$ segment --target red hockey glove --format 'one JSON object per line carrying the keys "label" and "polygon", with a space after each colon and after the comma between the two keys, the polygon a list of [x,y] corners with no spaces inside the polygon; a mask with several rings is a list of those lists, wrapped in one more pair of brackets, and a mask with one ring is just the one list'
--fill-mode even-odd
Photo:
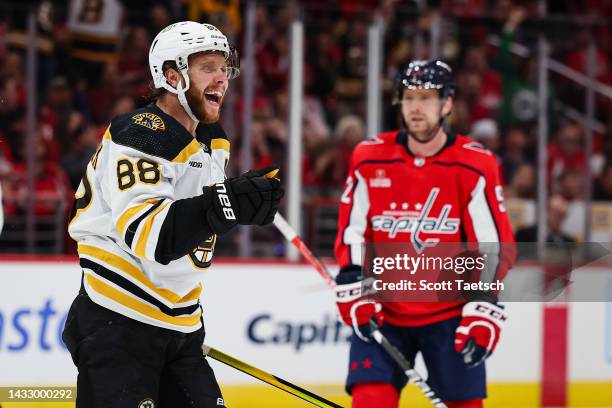
{"label": "red hockey glove", "polygon": [[362,340],[366,342],[370,342],[370,329],[369,322],[373,316],[375,317],[379,326],[383,324],[382,305],[374,300],[363,296],[363,289],[364,283],[361,270],[355,270],[341,271],[336,278],[335,297],[340,316],[343,322],[352,327],[356,335]]}
{"label": "red hockey glove", "polygon": [[464,305],[462,312],[462,318],[455,332],[455,350],[463,355],[464,361],[469,367],[474,367],[480,364],[493,353],[500,337],[500,333],[507,317],[502,307],[493,303],[474,301]]}

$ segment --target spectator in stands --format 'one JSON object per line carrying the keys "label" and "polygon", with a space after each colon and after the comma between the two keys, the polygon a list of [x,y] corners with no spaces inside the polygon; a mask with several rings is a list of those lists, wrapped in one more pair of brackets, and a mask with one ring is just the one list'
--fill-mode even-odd
{"label": "spectator in stands", "polygon": [[[575,242],[575,239],[563,232],[562,227],[564,221],[567,213],[568,203],[560,194],[554,194],[549,197],[547,204],[547,231],[546,242],[553,243],[570,243]],[[538,232],[537,224],[524,228],[518,230],[515,235],[516,242],[537,242]]]}
{"label": "spectator in stands", "polygon": [[472,122],[471,118],[471,114],[469,104],[465,99],[460,98],[456,98],[453,103],[453,109],[450,115],[449,122],[453,130],[460,134],[468,135],[470,131]]}
{"label": "spectator in stands", "polygon": [[120,87],[122,95],[128,95],[135,97],[148,94],[150,75],[148,64],[148,59],[149,49],[151,42],[150,35],[147,29],[141,26],[136,26],[131,28],[122,46],[116,65],[117,72],[121,72],[120,79]]}
{"label": "spectator in stands", "polygon": [[[336,84],[336,92],[338,96],[345,104],[358,99],[362,101],[365,94],[365,82],[367,70],[367,34],[368,26],[367,17],[363,15],[358,15],[352,19],[344,22],[343,29],[344,31],[339,34],[338,42],[343,53],[339,73],[338,80]],[[347,113],[349,109],[343,108],[342,113]]]}
{"label": "spectator in stands", "polygon": [[[34,200],[34,213],[38,216],[43,216],[57,214],[57,211],[66,211],[72,199],[73,191],[65,173],[58,163],[48,158],[47,151],[47,144],[42,142],[39,138],[34,144],[35,150],[34,171],[35,185],[34,198],[28,194],[27,169],[25,162],[17,162],[14,166],[11,178],[10,194],[15,200],[17,208],[17,212],[23,213],[26,209],[29,201]],[[23,139],[21,149],[25,149],[25,141]],[[23,150],[19,156],[25,157]]]}
{"label": "spectator in stands", "polygon": [[341,118],[336,125],[334,132],[335,143],[339,145],[339,154],[340,172],[339,176],[342,181],[347,178],[350,163],[350,159],[352,152],[357,145],[366,138],[366,133],[364,121],[358,116],[354,115],[348,115]]}
{"label": "spectator in stands", "polygon": [[[2,136],[0,136],[0,190],[5,191],[10,188],[11,184],[14,162],[12,153],[8,144]],[[7,215],[14,214],[16,206],[8,204],[5,200],[0,200],[0,204],[4,209],[2,213]]]}
{"label": "spectator in stands", "polygon": [[584,171],[585,161],[585,154],[583,150],[583,129],[579,124],[571,122],[566,122],[557,132],[554,142],[548,146],[548,172],[549,180],[556,180],[565,170]]}
{"label": "spectator in stands", "polygon": [[163,29],[172,23],[171,13],[167,5],[162,2],[157,2],[151,7],[150,12],[150,18],[148,26],[149,31],[149,35],[151,38]]}
{"label": "spectator in stands", "polygon": [[584,181],[585,183],[583,172],[569,169],[562,172],[557,179],[556,191],[569,202],[576,200],[580,200],[584,198]]}
{"label": "spectator in stands", "polygon": [[[515,31],[528,15],[524,6],[512,7],[502,31],[498,56],[495,64],[503,80],[503,98],[499,115],[499,123],[502,128],[514,126],[525,126],[534,123],[538,117],[537,74],[537,61],[535,56],[523,55],[520,58],[513,56],[512,49]],[[549,81],[548,85],[549,101],[548,107],[549,129],[555,128],[556,117],[553,113],[553,102],[556,98],[554,85]]]}
{"label": "spectator in stands", "polygon": [[133,97],[129,96],[124,96],[117,99],[114,104],[111,110],[111,117],[115,117],[122,114],[130,112],[136,109],[136,105]]}
{"label": "spectator in stands", "polygon": [[518,166],[508,184],[504,189],[504,193],[507,198],[531,199],[535,198],[536,176],[536,171],[533,165],[528,163],[523,163]]}
{"label": "spectator in stands", "polygon": [[51,80],[48,91],[46,104],[42,107],[40,124],[42,132],[42,138],[49,146],[47,153],[53,160],[59,160],[59,151],[64,152],[70,151],[79,128],[85,124],[86,118],[74,108],[74,93],[66,77],[56,77]]}
{"label": "spectator in stands", "polygon": [[277,32],[264,47],[259,50],[256,55],[258,71],[258,77],[261,79],[260,90],[265,93],[272,94],[286,89],[288,79],[289,61],[289,40],[286,32]]}
{"label": "spectator in stands", "polygon": [[317,99],[308,97],[304,99],[303,116],[303,137],[305,156],[304,154],[302,166],[304,184],[309,187],[323,188],[324,189],[339,185],[340,179],[339,177],[340,171],[338,167],[338,147],[331,137],[329,127],[325,120],[321,104]]}
{"label": "spectator in stands", "polygon": [[0,135],[3,136],[13,152],[17,150],[19,133],[15,128],[16,123],[24,117],[26,97],[26,89],[23,76],[25,72],[20,55],[14,52],[8,52],[0,61]]}
{"label": "spectator in stands", "polygon": [[267,140],[267,136],[265,122],[261,121],[254,121],[251,125],[251,142],[253,147],[255,168],[261,168],[273,165],[274,163]]}
{"label": "spectator in stands", "polygon": [[[117,69],[117,65],[113,63],[107,63],[104,67],[101,77],[98,81],[98,85],[90,87],[88,92],[90,103],[92,120],[97,124],[107,124],[111,117],[110,113],[113,104],[117,99],[121,97],[122,93],[119,73]],[[149,94],[147,92],[142,95]]]}
{"label": "spectator in stands", "polygon": [[528,136],[524,130],[520,128],[513,127],[507,130],[503,139],[502,158],[502,176],[504,180],[511,180],[513,177],[515,172],[521,164],[528,162],[526,151],[528,140]]}
{"label": "spectator in stands", "polygon": [[75,133],[70,150],[62,152],[60,163],[67,176],[73,191],[76,191],[86,167],[94,153],[100,140],[98,136],[98,131],[96,126],[82,126]]}
{"label": "spectator in stands", "polygon": [[597,47],[597,43],[593,39],[593,33],[587,28],[581,28],[573,37],[575,40],[575,44],[574,48],[569,54],[567,58],[567,65],[571,68],[587,76],[588,50],[591,43],[596,47],[595,68],[594,66],[595,77],[598,81],[610,84],[612,79],[612,75],[610,71],[609,56]]}
{"label": "spectator in stands", "polygon": [[474,89],[471,91],[475,93],[472,108],[472,118],[475,120],[485,118],[496,117],[502,101],[502,80],[501,75],[488,67],[485,45],[471,45],[466,51],[462,70],[472,77],[477,75],[479,79],[472,78]]}
{"label": "spectator in stands", "polygon": [[329,96],[333,93],[337,78],[338,68],[341,62],[342,51],[333,37],[331,30],[329,28],[326,30],[317,31],[314,41],[306,43],[312,45],[307,49],[308,60],[312,70],[311,74],[313,78],[309,93],[318,98],[325,104]]}
{"label": "spectator in stands", "polygon": [[597,180],[593,193],[593,200],[601,200],[612,201],[612,159],[605,164],[605,165],[601,174]]}
{"label": "spectator in stands", "polygon": [[474,122],[469,133],[471,137],[480,143],[487,149],[497,155],[500,153],[501,141],[498,127],[496,122],[493,119],[485,118],[484,119],[480,119]]}

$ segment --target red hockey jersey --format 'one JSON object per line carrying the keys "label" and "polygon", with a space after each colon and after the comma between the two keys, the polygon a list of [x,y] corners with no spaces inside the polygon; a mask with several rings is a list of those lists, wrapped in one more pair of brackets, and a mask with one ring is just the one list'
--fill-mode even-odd
{"label": "red hockey jersey", "polygon": [[[512,243],[514,239],[508,217],[504,209],[497,162],[495,156],[473,140],[465,136],[449,134],[445,146],[432,157],[417,157],[407,147],[407,134],[404,130],[380,134],[377,138],[363,142],[356,147],[352,155],[350,169],[340,202],[338,232],[335,245],[335,254],[340,267],[362,266],[363,243],[408,242],[418,251],[437,242]],[[384,302],[383,309],[387,323],[403,326],[414,326],[428,324],[461,315],[462,302]],[[497,277],[501,279],[514,259],[500,258]]]}

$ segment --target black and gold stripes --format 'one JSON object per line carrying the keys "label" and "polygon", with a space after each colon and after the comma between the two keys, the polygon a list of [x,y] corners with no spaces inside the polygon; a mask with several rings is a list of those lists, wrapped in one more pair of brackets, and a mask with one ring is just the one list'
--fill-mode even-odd
{"label": "black and gold stripes", "polygon": [[159,200],[154,204],[146,211],[129,225],[126,230],[124,237],[125,242],[129,247],[133,249],[132,246],[133,240],[137,230],[141,222],[162,205],[165,200]]}
{"label": "black and gold stripes", "polygon": [[159,309],[163,313],[169,316],[175,316],[190,315],[197,311],[200,306],[198,303],[185,307],[170,308],[155,297],[149,294],[138,285],[96,262],[85,258],[80,258],[80,264],[82,268],[91,270],[98,276],[103,278],[106,280],[115,284],[139,299],[152,305]]}
{"label": "black and gold stripes", "polygon": [[118,255],[92,245],[79,244],[78,249],[80,257],[80,264],[83,270],[85,287],[92,300],[117,312],[143,322],[181,331],[191,331],[200,325],[201,308],[199,302],[199,297],[202,289],[201,284],[197,284],[190,292],[183,296],[167,289],[156,287],[138,266]]}

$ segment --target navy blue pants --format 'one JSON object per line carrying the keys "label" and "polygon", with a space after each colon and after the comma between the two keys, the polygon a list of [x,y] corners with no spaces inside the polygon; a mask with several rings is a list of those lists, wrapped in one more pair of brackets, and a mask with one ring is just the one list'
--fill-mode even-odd
{"label": "navy blue pants", "polygon": [[[417,352],[421,352],[428,371],[427,382],[440,398],[446,401],[458,401],[486,398],[486,374],[484,364],[471,368],[466,366],[461,355],[454,350],[454,338],[455,332],[460,320],[460,316],[429,325],[414,327],[400,327],[387,324],[382,325],[381,331],[395,347],[399,349],[410,362],[414,364]],[[407,378],[400,368],[376,342],[366,343],[353,334],[350,340],[350,352],[349,371],[346,388],[350,395],[352,386],[357,383],[377,382],[390,383],[400,392],[407,382]]]}

